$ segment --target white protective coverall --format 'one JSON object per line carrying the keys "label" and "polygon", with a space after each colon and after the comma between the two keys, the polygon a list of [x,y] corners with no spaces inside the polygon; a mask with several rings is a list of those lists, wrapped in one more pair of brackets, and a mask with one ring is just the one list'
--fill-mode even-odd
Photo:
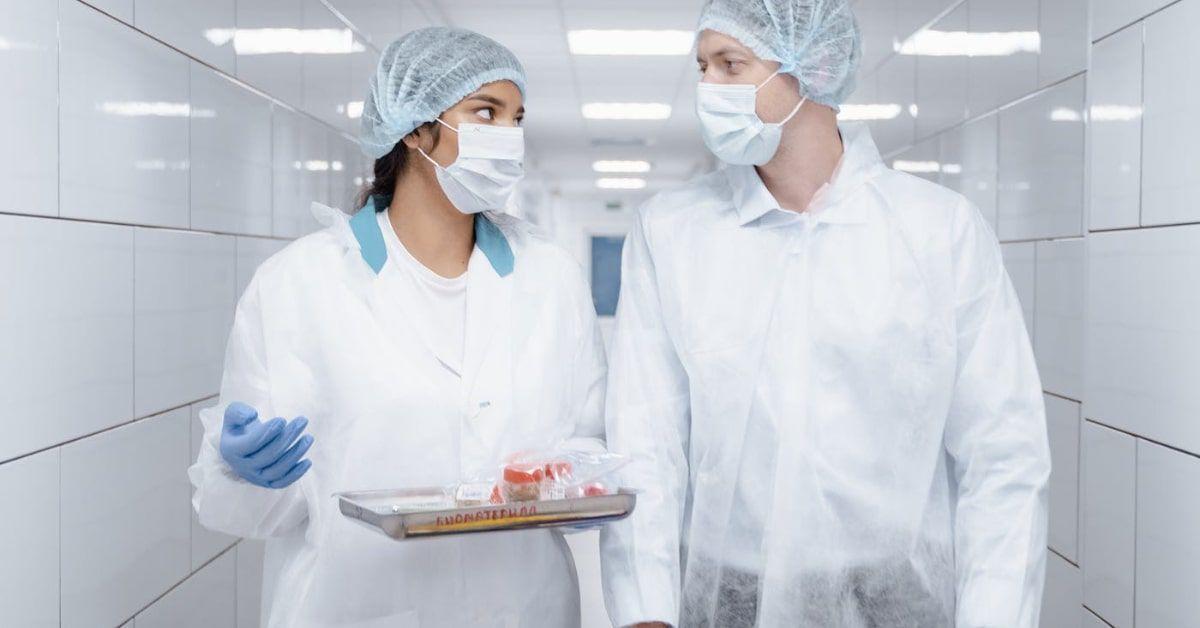
{"label": "white protective coverall", "polygon": [[[400,270],[387,254],[371,203],[352,218],[339,211],[314,205],[314,212],[327,228],[296,241],[260,267],[239,303],[227,354],[219,405],[201,412],[205,433],[198,460],[190,470],[200,522],[209,528],[244,537],[267,538],[263,603],[264,625],[272,628],[558,627],[579,626],[579,591],[573,561],[560,532],[541,530],[395,542],[340,515],[334,492],[450,484],[482,475],[495,476],[506,453],[557,446],[586,450],[602,449],[604,358],[593,306],[579,264],[515,218],[490,214],[476,217],[476,246],[468,265],[465,346],[462,377],[443,365],[405,320],[407,303],[395,298]],[[234,400],[256,407],[261,418],[307,416],[314,439],[311,471],[284,490],[260,488],[235,477],[217,452],[224,408]]]}
{"label": "white protective coverall", "polygon": [[885,167],[864,125],[842,126],[845,154],[833,179],[803,214],[780,210],[752,167],[727,167],[647,201],[627,241],[606,405],[608,448],[634,457],[623,482],[643,490],[634,515],[601,531],[606,602],[616,626],[654,619],[685,627],[1035,627],[1040,607],[1046,546],[1046,489],[1050,467],[1040,383],[1017,298],[1002,263],[998,243],[982,216],[961,195]]}

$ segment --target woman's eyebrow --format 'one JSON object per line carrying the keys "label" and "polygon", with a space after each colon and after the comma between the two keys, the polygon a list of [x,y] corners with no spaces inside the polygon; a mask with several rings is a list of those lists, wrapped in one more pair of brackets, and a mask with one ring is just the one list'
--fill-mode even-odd
{"label": "woman's eyebrow", "polygon": [[480,100],[500,107],[504,107],[505,103],[499,99],[485,94],[476,94],[468,97],[468,100]]}

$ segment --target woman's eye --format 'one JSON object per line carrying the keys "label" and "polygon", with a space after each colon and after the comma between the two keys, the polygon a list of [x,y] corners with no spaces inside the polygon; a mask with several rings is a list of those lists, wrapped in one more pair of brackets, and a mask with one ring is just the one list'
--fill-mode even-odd
{"label": "woman's eye", "polygon": [[493,113],[491,109],[481,109],[476,113],[482,118],[488,120],[493,120]]}

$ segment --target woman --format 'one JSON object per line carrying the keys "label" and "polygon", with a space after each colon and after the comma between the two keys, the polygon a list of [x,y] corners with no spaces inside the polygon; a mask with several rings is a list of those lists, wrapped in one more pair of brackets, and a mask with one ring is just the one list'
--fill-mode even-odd
{"label": "woman", "polygon": [[269,627],[576,626],[580,622],[574,566],[560,533],[542,530],[402,542],[389,541],[339,515],[333,493],[346,490],[442,485],[493,475],[505,454],[525,449],[602,447],[602,396],[605,367],[595,317],[581,269],[563,252],[514,219],[487,210],[500,210],[521,173],[524,72],[511,52],[483,36],[462,29],[430,28],[405,35],[384,51],[365,104],[361,144],[375,161],[375,178],[359,211],[351,218],[335,210],[314,206],[326,229],[299,240],[261,266],[239,304],[228,349],[220,405],[201,413],[206,433],[198,461],[190,470],[201,524],[230,534],[267,539],[263,617]]}

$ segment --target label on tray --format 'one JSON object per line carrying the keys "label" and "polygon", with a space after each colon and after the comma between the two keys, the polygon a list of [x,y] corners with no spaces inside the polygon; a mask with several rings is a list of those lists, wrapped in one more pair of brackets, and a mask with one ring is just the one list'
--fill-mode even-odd
{"label": "label on tray", "polygon": [[477,512],[459,513],[440,515],[436,518],[435,525],[440,527],[445,526],[454,526],[479,522],[495,521],[516,518],[538,516],[538,510],[536,504],[520,505],[513,504],[488,508]]}

